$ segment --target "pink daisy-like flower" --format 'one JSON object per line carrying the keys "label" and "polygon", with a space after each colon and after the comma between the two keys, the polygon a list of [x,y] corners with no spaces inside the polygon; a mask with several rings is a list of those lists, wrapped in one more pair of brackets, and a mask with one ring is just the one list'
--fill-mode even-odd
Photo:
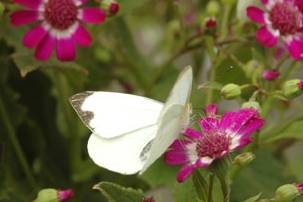
{"label": "pink daisy-like flower", "polygon": [[265,80],[270,81],[276,80],[280,75],[280,72],[276,70],[264,70],[262,74],[262,78]]}
{"label": "pink daisy-like flower", "polygon": [[256,36],[257,41],[267,48],[271,48],[277,44],[279,38],[284,42],[289,53],[294,59],[298,59],[302,58],[303,54],[303,31],[302,27],[303,23],[303,6],[299,6],[302,4],[302,0],[261,0],[265,7],[265,11],[257,7],[251,6],[247,8],[247,16],[253,21],[261,25],[261,28],[257,29]]}
{"label": "pink daisy-like flower", "polygon": [[195,130],[190,128],[186,129],[184,133],[184,140],[176,140],[165,154],[165,160],[167,164],[174,165],[182,165],[182,166],[177,175],[178,182],[183,182],[188,178],[195,169],[202,168],[207,168],[213,161],[222,157],[235,150],[244,147],[252,141],[250,135],[262,127],[264,123],[264,119],[261,119],[257,111],[252,108],[245,108],[235,112],[228,112],[221,116],[217,115],[217,106],[212,104],[207,107],[205,111],[207,116],[201,119],[199,123],[201,128],[201,132]]}
{"label": "pink daisy-like flower", "polygon": [[11,23],[16,26],[19,26],[27,24],[34,23],[34,27],[25,34],[23,41],[24,46],[28,48],[36,48],[35,56],[38,60],[47,61],[51,55],[54,48],[55,48],[57,57],[60,61],[70,61],[75,59],[76,55],[76,45],[80,45],[82,47],[86,47],[90,45],[92,40],[91,36],[83,26],[83,23],[98,24],[104,22],[106,15],[104,11],[99,8],[80,8],[87,0],[14,0],[14,2],[21,5],[25,8],[12,13],[11,18]]}

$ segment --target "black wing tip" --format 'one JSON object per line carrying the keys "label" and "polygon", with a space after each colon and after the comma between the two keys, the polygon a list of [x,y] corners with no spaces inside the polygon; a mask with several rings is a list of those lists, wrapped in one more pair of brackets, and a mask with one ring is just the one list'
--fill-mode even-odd
{"label": "black wing tip", "polygon": [[73,105],[80,105],[78,104],[82,105],[83,102],[86,98],[94,93],[93,91],[86,91],[84,92],[78,93],[73,95],[69,98],[69,102]]}

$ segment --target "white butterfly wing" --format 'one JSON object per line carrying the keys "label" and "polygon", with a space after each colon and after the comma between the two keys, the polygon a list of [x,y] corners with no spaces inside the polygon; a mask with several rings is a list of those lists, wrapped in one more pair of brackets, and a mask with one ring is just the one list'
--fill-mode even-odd
{"label": "white butterfly wing", "polygon": [[114,138],[109,139],[103,138],[96,134],[92,134],[89,139],[87,148],[90,157],[96,164],[109,170],[123,174],[134,174],[140,171],[144,165],[146,160],[142,153],[148,146],[151,141],[155,137],[157,129],[157,125],[153,125],[133,132],[131,133]]}
{"label": "white butterfly wing", "polygon": [[123,135],[142,128],[156,124],[158,118],[163,105],[162,103],[148,98],[134,95],[120,93],[106,92],[84,92],[75,95],[70,98],[70,102],[82,120],[93,133],[105,138],[111,138]]}
{"label": "white butterfly wing", "polygon": [[147,160],[143,168],[140,173],[142,173],[154,162],[161,156],[179,135],[182,129],[186,124],[186,123],[189,119],[190,112],[187,104],[191,94],[193,75],[191,67],[187,67],[180,75],[172,90],[168,99],[164,106],[158,121],[158,125],[159,127],[155,138],[149,151],[149,155]]}

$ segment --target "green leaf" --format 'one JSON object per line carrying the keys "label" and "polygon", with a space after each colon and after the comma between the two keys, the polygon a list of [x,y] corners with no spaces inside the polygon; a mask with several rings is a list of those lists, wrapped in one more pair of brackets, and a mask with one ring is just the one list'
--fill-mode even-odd
{"label": "green leaf", "polygon": [[235,179],[232,186],[232,191],[231,195],[234,201],[240,201],[251,196],[251,193],[259,193],[261,190],[263,194],[264,192],[265,197],[272,197],[276,188],[282,184],[291,180],[293,179],[289,176],[282,175],[282,173],[285,173],[285,168],[281,162],[272,155],[270,150],[263,150],[256,151],[256,158],[250,165],[250,167],[244,168]]}
{"label": "green leaf", "polygon": [[126,188],[116,184],[109,182],[100,182],[100,183],[94,186],[93,189],[99,190],[106,198],[109,202],[142,202],[144,198],[143,192],[141,191],[135,190],[131,188]]}
{"label": "green leaf", "polygon": [[199,170],[197,171],[195,171],[192,178],[193,182],[195,188],[199,199],[203,201],[206,201],[207,199],[208,186],[207,182],[202,175]]}
{"label": "green leaf", "polygon": [[251,197],[245,200],[244,202],[255,202],[260,199],[260,198],[262,194],[263,193],[259,193],[258,195]]}

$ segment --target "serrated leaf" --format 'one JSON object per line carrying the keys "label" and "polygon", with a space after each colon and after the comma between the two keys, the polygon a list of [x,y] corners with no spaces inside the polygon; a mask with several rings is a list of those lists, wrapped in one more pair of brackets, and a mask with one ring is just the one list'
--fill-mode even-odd
{"label": "serrated leaf", "polygon": [[99,182],[101,183],[95,185],[93,188],[94,189],[99,190],[106,198],[109,202],[142,202],[144,198],[144,195],[142,191],[140,191],[130,188],[126,188],[116,184],[109,182]]}

